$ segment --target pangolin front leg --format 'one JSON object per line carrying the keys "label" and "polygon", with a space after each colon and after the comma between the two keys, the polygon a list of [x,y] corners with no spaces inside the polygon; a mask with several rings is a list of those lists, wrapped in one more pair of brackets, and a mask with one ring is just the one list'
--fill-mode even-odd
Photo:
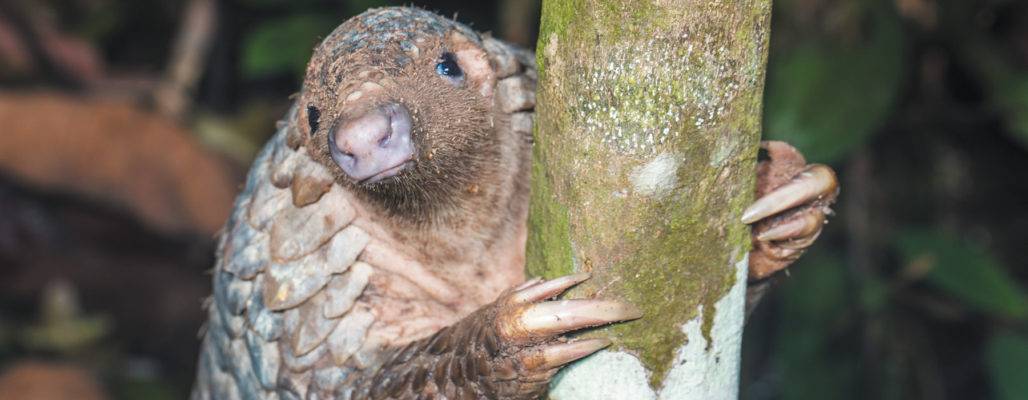
{"label": "pangolin front leg", "polygon": [[496,301],[479,309],[456,324],[446,328],[429,337],[389,351],[381,368],[359,379],[350,397],[356,399],[387,399],[407,400],[431,398],[462,399],[536,399],[545,394],[550,379],[563,365],[586,356],[610,344],[608,339],[591,339],[571,340],[561,337],[562,333],[641,317],[641,311],[623,302],[590,299],[545,301],[560,294],[570,287],[588,278],[588,274],[575,274],[547,281],[533,280],[506,292]]}

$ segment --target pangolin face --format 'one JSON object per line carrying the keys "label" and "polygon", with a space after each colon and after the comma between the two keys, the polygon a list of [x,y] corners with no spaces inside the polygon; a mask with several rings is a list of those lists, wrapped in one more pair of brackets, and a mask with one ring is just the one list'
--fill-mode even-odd
{"label": "pangolin face", "polygon": [[493,122],[493,103],[494,73],[478,36],[466,26],[425,11],[414,9],[380,9],[369,11],[344,23],[317,47],[308,67],[296,120],[312,157],[333,171],[338,181],[392,214],[421,220],[442,209],[458,207],[461,194],[488,177],[499,150]]}

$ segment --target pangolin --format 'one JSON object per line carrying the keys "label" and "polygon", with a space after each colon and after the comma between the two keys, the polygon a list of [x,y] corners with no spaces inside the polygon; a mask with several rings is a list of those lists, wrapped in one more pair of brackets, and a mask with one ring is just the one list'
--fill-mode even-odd
{"label": "pangolin", "polygon": [[[580,274],[549,280],[523,280],[532,120],[536,77],[533,54],[417,7],[372,9],[343,23],[314,50],[301,91],[276,133],[256,159],[224,229],[213,274],[214,290],[192,398],[197,399],[535,399],[545,394],[550,377],[562,366],[608,345],[606,339],[567,340],[564,332],[640,317],[632,305],[598,299],[547,301],[588,277]],[[837,188],[833,172],[825,166],[809,166],[786,145],[767,144],[770,155],[787,153],[785,167],[761,170],[760,199],[743,215],[746,223],[756,222],[754,278],[766,277],[792,261],[817,237]]]}

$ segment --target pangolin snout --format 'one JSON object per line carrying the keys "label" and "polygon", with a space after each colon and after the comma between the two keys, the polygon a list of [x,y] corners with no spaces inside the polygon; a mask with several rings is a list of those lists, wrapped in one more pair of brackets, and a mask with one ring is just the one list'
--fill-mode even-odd
{"label": "pangolin snout", "polygon": [[370,110],[362,115],[346,121],[329,134],[329,145],[332,158],[347,175],[357,183],[372,183],[399,174],[412,160],[415,149],[411,136],[412,120],[408,109],[401,104],[391,103]]}

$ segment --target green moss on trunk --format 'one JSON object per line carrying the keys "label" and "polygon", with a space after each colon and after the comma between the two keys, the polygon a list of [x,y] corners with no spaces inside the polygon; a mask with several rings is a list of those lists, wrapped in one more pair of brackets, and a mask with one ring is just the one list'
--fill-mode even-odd
{"label": "green moss on trunk", "polygon": [[[770,0],[711,1],[609,0],[545,0],[537,56],[540,71],[528,254],[529,275],[553,277],[576,271],[591,271],[595,277],[569,294],[574,297],[622,298],[643,308],[644,319],[610,328],[598,334],[614,337],[617,345],[638,355],[651,374],[651,386],[659,387],[677,349],[686,339],[679,328],[703,307],[712,317],[714,304],[735,283],[733,266],[749,249],[748,227],[738,222],[742,210],[752,199],[770,11]],[[710,321],[705,321],[704,334],[709,336]]]}

